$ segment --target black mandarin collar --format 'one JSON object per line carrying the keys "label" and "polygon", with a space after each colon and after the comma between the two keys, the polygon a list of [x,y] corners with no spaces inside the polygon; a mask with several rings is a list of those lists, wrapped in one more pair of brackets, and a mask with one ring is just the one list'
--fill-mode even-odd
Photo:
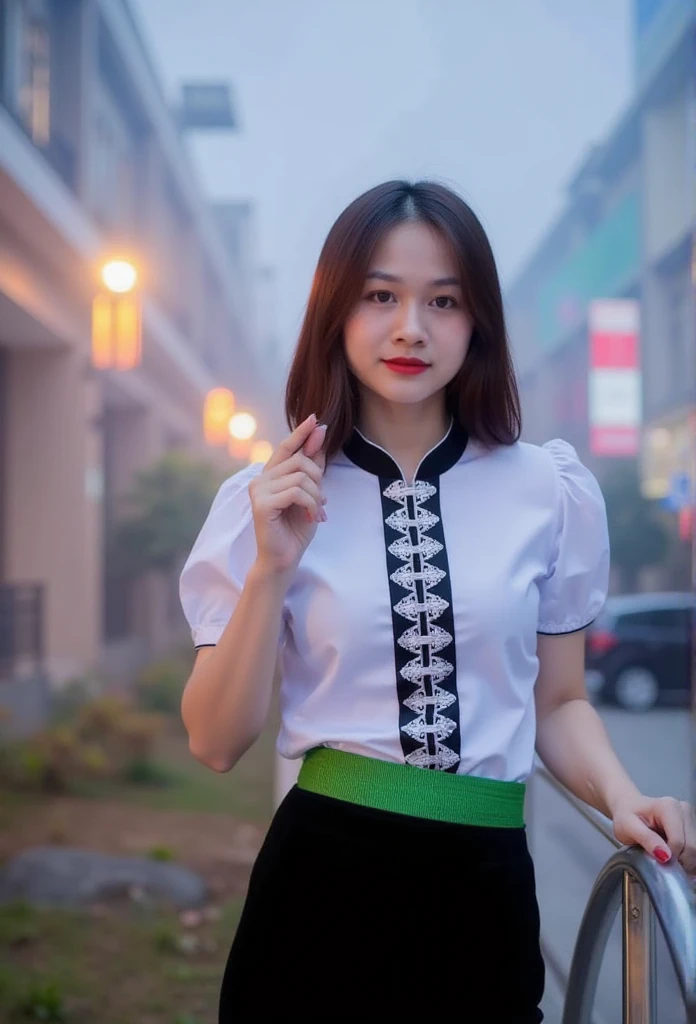
{"label": "black mandarin collar", "polygon": [[[467,432],[452,419],[448,432],[422,459],[417,469],[414,480],[426,480],[436,478],[451,469],[460,459],[464,453],[469,439]],[[352,435],[343,447],[343,451],[350,461],[365,471],[384,478],[393,479],[405,479],[404,474],[395,459],[384,449],[367,439],[356,427]]]}

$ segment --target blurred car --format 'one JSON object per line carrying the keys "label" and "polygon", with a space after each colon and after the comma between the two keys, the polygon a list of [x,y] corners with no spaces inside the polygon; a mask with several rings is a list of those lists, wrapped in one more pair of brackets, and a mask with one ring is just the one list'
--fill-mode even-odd
{"label": "blurred car", "polygon": [[691,658],[696,600],[690,593],[653,593],[612,597],[608,599],[603,610],[587,632],[586,661],[586,683],[589,695],[599,703],[610,703],[630,711],[646,711],[658,705],[689,705],[691,696]]}

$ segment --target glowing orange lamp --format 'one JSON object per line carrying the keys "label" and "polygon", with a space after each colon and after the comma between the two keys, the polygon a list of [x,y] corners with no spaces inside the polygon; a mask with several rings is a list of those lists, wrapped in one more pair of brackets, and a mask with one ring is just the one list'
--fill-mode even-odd
{"label": "glowing orange lamp", "polygon": [[141,303],[137,290],[138,272],[133,264],[125,260],[111,260],[103,265],[100,276],[103,287],[94,297],[92,308],[92,365],[97,369],[129,370],[139,365],[142,359],[142,326]]}
{"label": "glowing orange lamp", "polygon": [[229,427],[230,421],[234,414],[236,404],[233,392],[226,388],[218,387],[208,392],[204,404],[203,420],[205,438],[208,444],[218,446],[227,444],[229,440]]}

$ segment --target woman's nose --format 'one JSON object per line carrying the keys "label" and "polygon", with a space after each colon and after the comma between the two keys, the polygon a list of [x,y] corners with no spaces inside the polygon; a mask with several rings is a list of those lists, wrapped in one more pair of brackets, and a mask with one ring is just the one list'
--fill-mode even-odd
{"label": "woman's nose", "polygon": [[424,327],[418,303],[414,302],[402,303],[401,314],[397,327],[397,340],[401,340],[410,344],[414,344],[424,340]]}

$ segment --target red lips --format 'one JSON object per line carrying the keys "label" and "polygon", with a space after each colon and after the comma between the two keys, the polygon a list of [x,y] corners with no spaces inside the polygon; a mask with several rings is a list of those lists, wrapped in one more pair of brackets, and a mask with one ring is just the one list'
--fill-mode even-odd
{"label": "red lips", "polygon": [[430,365],[417,358],[399,357],[388,360],[384,360],[385,365],[395,372],[406,374],[415,374],[423,372]]}

